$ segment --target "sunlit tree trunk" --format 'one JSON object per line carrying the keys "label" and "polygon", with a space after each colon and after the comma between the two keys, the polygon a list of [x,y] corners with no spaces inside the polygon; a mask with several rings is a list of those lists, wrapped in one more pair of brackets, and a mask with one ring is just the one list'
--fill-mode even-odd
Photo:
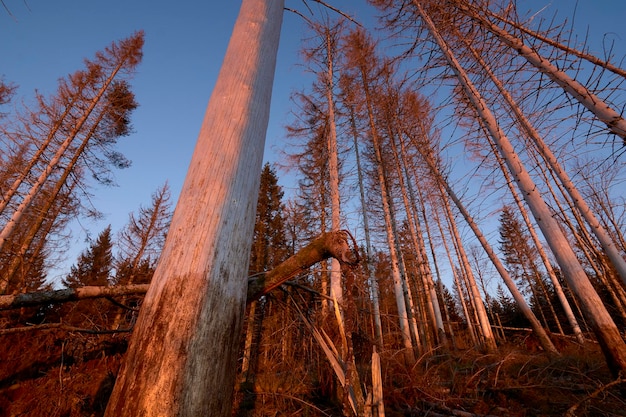
{"label": "sunlit tree trunk", "polygon": [[358,180],[360,205],[363,224],[365,243],[366,257],[365,261],[368,275],[368,279],[372,301],[374,320],[374,331],[378,350],[382,351],[383,343],[382,323],[381,322],[378,283],[374,273],[374,267],[372,264],[372,257],[373,253],[371,244],[369,220],[367,213],[367,206],[365,196],[365,189],[359,148],[357,131],[355,123],[354,110],[353,106],[349,104],[350,118],[350,126],[353,136],[353,142]]}
{"label": "sunlit tree trunk", "polygon": [[230,416],[240,332],[245,307],[247,264],[252,239],[262,160],[284,4],[282,0],[243,0],[222,67],[208,105],[194,152],[153,281],[146,296],[121,370],[112,393],[105,415],[110,417],[129,416]]}
{"label": "sunlit tree trunk", "polygon": [[[581,343],[585,342],[582,332],[560,283],[535,230],[519,195],[513,186],[513,181],[492,140],[488,140],[492,150],[505,177],[506,182],[540,256],[552,283],[555,291],[570,325],[577,339]],[[569,183],[574,190],[576,190],[565,172],[559,165],[551,151],[541,139],[540,135],[525,116],[509,92],[495,75],[491,69],[469,42],[464,39],[465,44],[474,57],[480,64],[485,74],[487,74],[511,109],[518,122],[532,139],[537,146],[549,161],[555,172],[559,172],[564,183]],[[585,204],[580,195],[580,200]]]}
{"label": "sunlit tree trunk", "polygon": [[496,119],[457,61],[455,57],[418,1],[413,0],[414,5],[455,73],[469,101],[483,121],[516,181],[537,222],[554,254],[572,290],[580,300],[587,317],[591,321],[593,330],[601,346],[611,371],[615,376],[621,371],[626,371],[626,346],[618,329],[589,280],[567,240],[545,202],[540,195],[537,187],[524,167],[508,139],[497,123]]}
{"label": "sunlit tree trunk", "polygon": [[[326,55],[327,70],[325,79],[326,83],[326,93],[328,117],[328,136],[327,140],[329,163],[329,183],[331,203],[331,231],[335,231],[340,230],[341,226],[340,221],[340,206],[339,173],[337,135],[335,116],[334,83],[334,64],[336,47],[337,41],[331,37],[330,29],[326,28],[325,33]],[[341,268],[338,259],[332,258],[331,263],[330,284],[331,296],[337,299],[340,306],[342,305],[343,299]]]}
{"label": "sunlit tree trunk", "polygon": [[[504,43],[534,66],[595,115],[600,120],[605,123],[610,131],[626,141],[626,121],[620,114],[604,101],[592,93],[584,86],[561,70],[540,54],[534,49],[524,43],[522,39],[513,35],[486,19],[482,13],[470,6],[468,0],[461,0],[457,2],[458,7],[481,26],[495,35]],[[413,4],[417,4],[417,0],[413,0]]]}

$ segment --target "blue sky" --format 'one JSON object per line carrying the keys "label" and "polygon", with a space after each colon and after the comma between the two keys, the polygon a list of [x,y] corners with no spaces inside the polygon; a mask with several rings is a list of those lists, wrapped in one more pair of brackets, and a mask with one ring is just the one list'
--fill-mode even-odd
{"label": "blue sky", "polygon": [[[135,31],[144,30],[146,35],[143,60],[132,83],[139,106],[133,117],[134,134],[120,140],[119,150],[134,162],[132,167],[116,173],[117,187],[94,189],[93,204],[106,215],[101,222],[82,221],[81,226],[95,235],[110,223],[115,233],[127,222],[129,213],[149,204],[151,194],[167,180],[170,184],[173,200],[178,196],[206,107],[241,1],[213,1],[111,0],[107,1],[49,0],[4,0],[13,16],[0,9],[0,77],[20,87],[15,101],[32,99],[35,88],[45,95],[55,93],[58,79],[81,68],[84,60],[114,41],[127,37]],[[284,18],[265,159],[275,162],[284,139],[283,126],[289,121],[290,93],[309,84],[308,78],[298,63],[299,42],[304,34],[303,19],[288,11]],[[622,23],[626,17],[626,2],[619,0],[579,0],[575,21],[577,32],[584,36],[585,25],[591,25],[590,42],[598,46],[604,35],[621,43],[619,56],[626,54],[626,32]],[[543,4],[548,8],[543,14],[549,18],[558,7],[559,13],[570,16],[576,3],[574,0],[520,1],[518,8],[538,10]],[[366,19],[372,12],[363,0],[326,0],[331,4],[361,19]],[[67,262],[74,263],[77,253],[85,247],[83,230],[77,227],[72,240]],[[306,13],[307,9],[300,0],[287,0],[286,5]]]}

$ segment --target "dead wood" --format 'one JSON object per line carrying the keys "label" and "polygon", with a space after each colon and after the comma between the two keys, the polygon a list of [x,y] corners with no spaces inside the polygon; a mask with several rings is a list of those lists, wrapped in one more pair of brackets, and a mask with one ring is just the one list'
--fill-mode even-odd
{"label": "dead wood", "polygon": [[132,328],[102,330],[81,328],[60,323],[47,323],[43,324],[4,329],[0,329],[0,335],[3,335],[28,332],[35,330],[61,330],[69,332],[92,334],[104,334],[127,333],[132,331]]}
{"label": "dead wood", "polygon": [[[274,269],[254,278],[249,278],[247,301],[248,303],[268,293],[318,262],[331,257],[338,259],[342,264],[355,265],[359,262],[358,250],[352,236],[348,231],[342,230],[322,234]],[[8,310],[25,307],[46,304],[60,303],[85,299],[144,294],[148,291],[149,284],[129,284],[131,285],[107,286],[89,286],[49,291],[37,292],[0,296],[0,310]]]}
{"label": "dead wood", "polygon": [[359,260],[358,249],[354,243],[354,239],[348,231],[341,230],[339,231],[324,233],[301,249],[295,254],[270,271],[255,278],[249,280],[248,285],[247,302],[249,303],[268,293],[313,265],[325,259],[332,257],[340,261],[342,264],[353,265],[357,264]]}
{"label": "dead wood", "polygon": [[11,295],[4,295],[0,296],[0,310],[7,310],[24,307],[33,306],[44,304],[60,303],[85,299],[117,296],[139,294],[145,294],[149,287],[149,284],[130,284],[132,285],[110,286],[88,286],[49,291],[27,293]]}

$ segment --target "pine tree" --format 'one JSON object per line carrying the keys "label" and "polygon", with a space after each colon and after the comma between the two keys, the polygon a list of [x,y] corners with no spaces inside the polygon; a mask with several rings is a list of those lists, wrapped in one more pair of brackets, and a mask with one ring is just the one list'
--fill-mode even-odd
{"label": "pine tree", "polygon": [[287,251],[282,199],[284,193],[279,185],[276,173],[269,163],[265,163],[261,175],[259,196],[257,206],[254,234],[250,258],[250,275],[269,270],[285,259]]}
{"label": "pine tree", "polygon": [[114,262],[114,258],[112,253],[111,226],[109,225],[101,232],[95,242],[90,245],[78,258],[77,263],[71,267],[69,275],[63,280],[63,284],[69,288],[74,288],[84,286],[101,286],[108,285]]}
{"label": "pine tree", "polygon": [[[532,240],[528,230],[524,228],[521,221],[517,219],[512,210],[509,206],[505,206],[501,215],[500,234],[502,239],[501,248],[505,255],[505,260],[509,267],[514,271],[513,275],[517,277],[521,285],[526,284],[533,295],[531,304],[544,320],[546,328],[551,324],[563,335],[563,329],[553,302],[554,286],[545,279],[538,266],[539,249],[531,244]],[[547,318],[544,313],[545,308],[549,309],[551,316]]]}

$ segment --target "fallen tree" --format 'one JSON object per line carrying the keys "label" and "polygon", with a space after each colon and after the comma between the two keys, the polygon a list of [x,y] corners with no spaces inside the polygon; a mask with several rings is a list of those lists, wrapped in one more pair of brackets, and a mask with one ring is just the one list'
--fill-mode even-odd
{"label": "fallen tree", "polygon": [[130,295],[145,294],[149,287],[149,284],[129,284],[131,285],[109,286],[88,286],[48,291],[26,293],[11,295],[4,295],[0,296],[0,310],[7,310],[44,304],[60,303],[87,299]]}
{"label": "fallen tree", "polygon": [[[315,264],[332,257],[347,265],[355,265],[359,261],[358,250],[351,234],[346,230],[324,233],[302,248],[295,254],[270,271],[258,276],[250,278],[248,284],[247,303],[253,301],[270,292]],[[107,286],[87,286],[75,288],[0,296],[0,310],[8,310],[25,307],[97,298],[145,294],[151,284],[129,284],[131,285]]]}

